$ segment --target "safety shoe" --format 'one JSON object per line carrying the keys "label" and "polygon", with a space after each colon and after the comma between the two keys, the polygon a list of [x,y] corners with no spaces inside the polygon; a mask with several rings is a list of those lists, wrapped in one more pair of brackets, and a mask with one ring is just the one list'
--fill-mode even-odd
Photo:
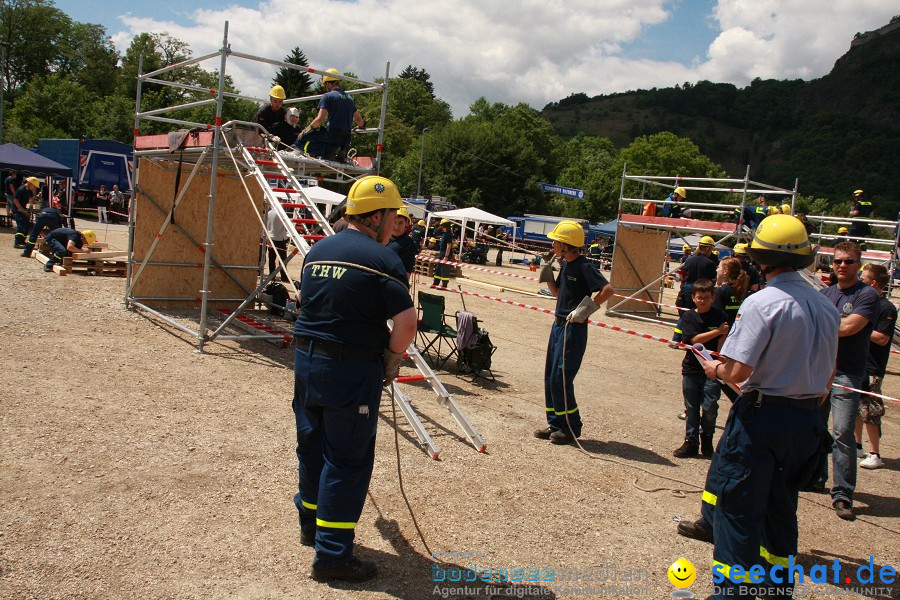
{"label": "safety shoe", "polygon": [[844,520],[852,521],[856,518],[851,505],[847,500],[839,500],[834,502],[833,506],[837,516]]}
{"label": "safety shoe", "polygon": [[18,243],[14,244],[14,249],[24,249],[26,246],[23,244]]}
{"label": "safety shoe", "polygon": [[328,567],[319,566],[314,564],[311,572],[311,576],[315,581],[324,582],[339,580],[344,581],[359,582],[368,580],[377,576],[378,572],[376,565],[370,561],[362,561],[355,557],[351,557],[347,563],[338,566]]}
{"label": "safety shoe", "polygon": [[301,529],[300,532],[300,541],[301,545],[309,547],[314,547],[315,543],[316,533],[316,529],[307,530]]}
{"label": "safety shoe", "polygon": [[545,440],[549,440],[552,434],[555,430],[548,426],[548,427],[536,430],[533,434],[535,438]]}
{"label": "safety shoe", "polygon": [[685,440],[683,444],[673,452],[674,457],[681,458],[696,457],[699,452],[699,445],[697,441],[693,440]]}
{"label": "safety shoe", "polygon": [[20,256],[28,258],[32,257],[31,256],[31,251],[30,253],[27,249],[21,253]]}
{"label": "safety shoe", "polygon": [[549,439],[552,444],[561,445],[569,444],[573,442],[576,437],[580,437],[580,434],[573,436],[572,434],[566,433],[561,430],[556,430],[549,434]]}
{"label": "safety shoe", "polygon": [[866,458],[859,463],[860,467],[868,469],[878,469],[884,467],[884,462],[878,454],[872,453]]}
{"label": "safety shoe", "polygon": [[47,272],[51,272],[53,271],[53,267],[54,265],[50,263],[46,263],[43,268],[44,271]]}
{"label": "safety shoe", "polygon": [[712,544],[714,543],[713,532],[701,523],[702,521],[691,522],[687,521],[680,521],[677,526],[677,531],[679,535]]}
{"label": "safety shoe", "polygon": [[705,457],[710,457],[714,454],[713,435],[701,435],[700,440],[700,446],[701,454]]}

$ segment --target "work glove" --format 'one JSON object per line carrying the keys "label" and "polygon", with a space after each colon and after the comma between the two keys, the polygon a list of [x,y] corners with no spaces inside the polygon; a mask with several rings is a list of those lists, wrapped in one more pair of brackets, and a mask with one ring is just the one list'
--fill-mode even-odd
{"label": "work glove", "polygon": [[566,318],[567,322],[574,323],[585,323],[588,319],[590,315],[599,310],[600,306],[593,301],[591,297],[585,297],[581,302]]}
{"label": "work glove", "polygon": [[550,283],[555,282],[555,272],[553,267],[554,261],[554,253],[551,251],[542,255],[542,264],[539,273],[539,283]]}
{"label": "work glove", "polygon": [[385,348],[383,355],[383,361],[385,372],[383,386],[389,386],[399,375],[400,364],[405,356],[403,352],[397,353],[392,351],[388,348]]}
{"label": "work glove", "polygon": [[299,136],[301,138],[309,134],[312,130],[311,126],[306,126],[301,132]]}

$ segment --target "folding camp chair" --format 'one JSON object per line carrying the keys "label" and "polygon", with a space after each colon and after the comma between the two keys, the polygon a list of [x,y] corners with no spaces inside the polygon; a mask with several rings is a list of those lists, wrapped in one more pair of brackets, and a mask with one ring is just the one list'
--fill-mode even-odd
{"label": "folding camp chair", "polygon": [[457,331],[446,323],[446,317],[451,316],[444,314],[445,308],[445,297],[419,291],[418,296],[419,307],[418,305],[419,317],[417,328],[417,336],[422,347],[421,354],[430,357],[433,353],[434,367],[440,369],[451,358],[458,355],[456,341]]}

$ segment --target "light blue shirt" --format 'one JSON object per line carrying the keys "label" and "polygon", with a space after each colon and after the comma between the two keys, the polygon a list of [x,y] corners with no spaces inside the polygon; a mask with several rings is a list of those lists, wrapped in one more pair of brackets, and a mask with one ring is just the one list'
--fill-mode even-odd
{"label": "light blue shirt", "polygon": [[721,349],[721,354],[752,367],[752,374],[742,386],[744,392],[758,390],[764,394],[800,398],[824,395],[836,363],[840,317],[836,307],[794,271],[774,276],[763,290],[748,297],[741,305],[735,323]]}

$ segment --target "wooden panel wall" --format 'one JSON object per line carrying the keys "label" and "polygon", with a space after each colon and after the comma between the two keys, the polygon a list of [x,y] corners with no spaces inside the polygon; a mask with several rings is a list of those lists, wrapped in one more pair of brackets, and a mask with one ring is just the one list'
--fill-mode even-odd
{"label": "wooden panel wall", "polygon": [[[618,226],[614,251],[614,261],[611,274],[611,284],[621,295],[629,295],[648,284],[662,275],[667,249],[669,235],[666,231],[640,227],[627,226],[620,222]],[[645,303],[634,301],[621,303],[615,310],[647,316],[656,315],[655,307]],[[639,298],[660,303],[660,291],[661,283],[657,282],[652,288],[640,293]],[[623,299],[614,297],[608,301],[607,306],[612,307]]]}
{"label": "wooden panel wall", "polygon": [[[256,215],[261,212],[264,200],[263,192],[253,178],[245,178],[250,197],[234,171],[217,174],[211,256],[221,265],[258,266],[262,227]],[[149,259],[153,262],[191,263],[202,267],[160,266],[147,266],[131,292],[134,297],[172,297],[197,299],[191,302],[179,301],[141,301],[155,307],[188,308],[198,306],[202,282],[204,253],[173,225],[168,225]],[[176,161],[159,161],[142,158],[139,163],[139,186],[142,191],[135,196],[135,213],[134,260],[139,263],[146,258],[166,216],[148,201],[148,196],[167,213],[175,200],[175,181],[178,165]],[[174,220],[199,244],[203,244],[206,238],[210,176],[209,166],[203,166],[191,183],[185,197],[175,211]],[[209,284],[212,297],[242,298],[249,295],[219,269],[211,266]],[[229,269],[230,274],[249,291],[255,290],[257,271],[250,269]],[[184,187],[194,165],[185,164],[182,169],[180,187]],[[210,303],[214,307],[235,307],[236,303]]]}

